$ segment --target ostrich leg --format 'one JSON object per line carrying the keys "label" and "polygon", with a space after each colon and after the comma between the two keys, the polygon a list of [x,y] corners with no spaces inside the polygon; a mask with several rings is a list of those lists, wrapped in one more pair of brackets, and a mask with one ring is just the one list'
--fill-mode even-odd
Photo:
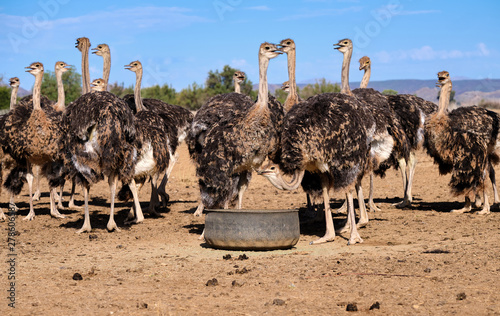
{"label": "ostrich leg", "polygon": [[318,244],[333,241],[335,237],[335,231],[333,223],[333,220],[330,208],[329,197],[329,187],[328,189],[329,182],[326,175],[321,175],[324,204],[324,208],[326,224],[326,231],[324,236],[316,240],[311,242],[310,244]]}
{"label": "ostrich leg", "polygon": [[129,185],[130,189],[131,189],[134,201],[134,205],[133,208],[135,212],[135,216],[132,220],[128,220],[124,223],[127,224],[136,224],[144,221],[144,217],[140,204],[137,187],[134,179],[133,178],[131,182]]}
{"label": "ostrich leg", "polygon": [[29,192],[29,199],[30,209],[29,214],[23,219],[26,220],[33,220],[35,216],[35,214],[33,206],[33,196],[32,192],[33,186],[33,181],[34,179],[32,167],[30,163],[28,163],[27,170],[26,179],[28,184]]}
{"label": "ostrich leg", "polygon": [[91,232],[90,216],[89,213],[88,202],[90,186],[86,185],[82,185],[83,189],[84,197],[84,223],[81,229],[75,232],[79,234],[83,232]]}
{"label": "ostrich leg", "polygon": [[346,195],[347,195],[348,207],[348,221],[350,222],[351,232],[350,237],[347,245],[351,245],[357,243],[362,243],[363,241],[360,236],[357,230],[355,214],[354,210],[353,197],[352,192],[348,191]]}
{"label": "ostrich leg", "polygon": [[374,182],[374,175],[372,171],[370,174],[370,181],[369,198],[369,202],[368,202],[370,209],[370,211],[374,212],[377,211],[379,212],[381,210],[375,204],[373,200]]}
{"label": "ostrich leg", "polygon": [[109,176],[108,181],[111,195],[110,198],[111,199],[110,204],[110,216],[107,225],[107,230],[110,231],[117,230],[115,231],[120,231],[114,219],[114,204],[116,192],[116,186],[118,178],[119,177],[115,174],[113,173]]}

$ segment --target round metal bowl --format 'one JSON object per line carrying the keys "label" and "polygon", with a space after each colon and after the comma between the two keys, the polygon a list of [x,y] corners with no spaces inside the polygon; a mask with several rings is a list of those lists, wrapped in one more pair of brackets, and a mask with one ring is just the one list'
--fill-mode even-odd
{"label": "round metal bowl", "polygon": [[205,225],[204,237],[207,244],[214,248],[236,250],[264,250],[287,249],[292,247],[298,242],[300,235],[300,228],[299,223],[298,210],[267,210],[225,209],[215,209],[213,210],[207,210]]}

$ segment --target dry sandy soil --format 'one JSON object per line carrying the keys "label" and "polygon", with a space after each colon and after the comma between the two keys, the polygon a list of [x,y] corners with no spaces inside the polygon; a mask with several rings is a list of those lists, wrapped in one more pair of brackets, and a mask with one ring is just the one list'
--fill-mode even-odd
{"label": "dry sandy soil", "polygon": [[[131,226],[122,225],[132,203],[117,203],[117,222],[122,231],[109,233],[105,229],[109,212],[109,194],[106,181],[91,189],[91,213],[92,233],[74,234],[83,223],[83,211],[79,209],[61,210],[67,219],[50,218],[48,193],[43,194],[41,200],[35,203],[36,217],[31,223],[21,220],[28,212],[26,189],[17,199],[20,210],[15,219],[16,236],[15,309],[9,308],[8,259],[8,222],[1,222],[0,315],[207,315],[220,314],[243,315],[334,315],[349,314],[348,305],[357,307],[358,313],[380,315],[500,315],[500,216],[497,205],[489,215],[448,213],[450,209],[462,207],[463,198],[449,196],[448,176],[439,176],[437,168],[424,153],[420,153],[414,185],[414,203],[412,209],[400,210],[391,205],[402,196],[400,173],[391,169],[385,179],[376,178],[376,201],[382,212],[370,213],[370,223],[359,231],[365,243],[347,246],[347,235],[338,235],[334,242],[318,245],[308,245],[324,233],[324,223],[302,225],[299,243],[290,250],[256,252],[217,250],[208,247],[198,238],[204,226],[204,217],[193,217],[198,201],[198,192],[194,169],[183,144],[180,159],[167,186],[171,202],[158,219],[147,216],[143,223]],[[259,176],[255,176],[245,196],[244,206],[248,208],[298,208],[304,212],[305,195],[302,191],[280,192]],[[146,209],[150,191],[148,185],[140,193],[142,205]],[[337,193],[331,201],[334,208],[341,205],[341,195]],[[6,192],[1,195],[1,207],[6,210],[8,199]],[[334,215],[336,225],[346,217],[342,214]],[[83,205],[81,191],[76,204]]]}

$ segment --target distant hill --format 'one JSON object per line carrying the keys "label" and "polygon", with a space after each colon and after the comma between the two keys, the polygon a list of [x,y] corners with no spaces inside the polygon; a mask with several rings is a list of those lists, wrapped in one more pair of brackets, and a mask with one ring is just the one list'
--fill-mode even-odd
{"label": "distant hill", "polygon": [[[453,89],[455,92],[455,99],[462,105],[469,105],[476,104],[483,99],[486,100],[500,101],[500,79],[481,79],[477,80],[467,79],[453,80]],[[436,85],[437,80],[427,80],[403,79],[400,80],[370,81],[368,87],[380,91],[391,89],[396,91],[401,94],[414,94],[425,99],[433,102],[437,102],[438,89]],[[269,84],[270,93],[274,94],[275,89],[279,89],[282,84]],[[350,82],[351,90],[359,86],[360,82]],[[307,84],[298,84],[301,90]],[[258,89],[258,85],[254,85],[254,89]]]}

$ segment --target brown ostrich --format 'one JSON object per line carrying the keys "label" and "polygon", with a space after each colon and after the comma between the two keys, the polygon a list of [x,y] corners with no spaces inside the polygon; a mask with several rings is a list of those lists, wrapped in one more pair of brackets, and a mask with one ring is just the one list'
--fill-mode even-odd
{"label": "brown ostrich", "polygon": [[497,164],[499,160],[499,136],[500,116],[494,112],[476,106],[466,107],[461,107],[448,113],[449,99],[453,84],[447,71],[440,71],[438,75],[438,84],[441,89],[438,111],[430,116],[425,125],[425,139],[427,152],[431,155],[439,166],[440,174],[453,173],[449,184],[453,195],[465,195],[466,204],[462,209],[452,210],[452,212],[462,213],[472,210],[470,196],[483,191],[483,208],[478,214],[490,214],[490,207],[487,193],[485,189],[485,179],[493,165]]}
{"label": "brown ostrich", "polygon": [[246,75],[244,72],[240,71],[236,71],[234,74],[233,78],[235,90],[236,93],[241,93],[241,89],[240,84],[244,82]]}
{"label": "brown ostrich", "polygon": [[[27,67],[28,71],[35,76],[35,82],[31,104],[21,104],[14,109],[9,115],[5,123],[6,139],[9,144],[9,153],[15,159],[18,164],[25,164],[27,167],[26,179],[28,183],[30,201],[30,211],[24,220],[32,220],[35,216],[33,205],[33,165],[38,165],[42,166],[55,161],[59,155],[58,141],[62,134],[61,127],[61,113],[55,111],[49,106],[42,108],[40,93],[44,70],[42,63],[36,62]],[[51,207],[50,212],[53,217],[64,217],[57,209],[54,203],[55,187],[51,187]]]}
{"label": "brown ostrich", "polygon": [[264,160],[276,147],[279,133],[273,119],[283,113],[274,101],[269,98],[268,94],[267,71],[269,60],[276,57],[281,53],[275,44],[264,43],[259,46],[258,58],[259,62],[259,94],[255,104],[248,96],[237,93],[229,93],[216,96],[208,100],[197,113],[193,121],[188,143],[191,157],[195,164],[200,188],[201,202],[194,215],[200,215],[204,208],[227,208],[237,200],[237,208],[241,208],[243,195],[251,178],[252,169],[261,165]]}

